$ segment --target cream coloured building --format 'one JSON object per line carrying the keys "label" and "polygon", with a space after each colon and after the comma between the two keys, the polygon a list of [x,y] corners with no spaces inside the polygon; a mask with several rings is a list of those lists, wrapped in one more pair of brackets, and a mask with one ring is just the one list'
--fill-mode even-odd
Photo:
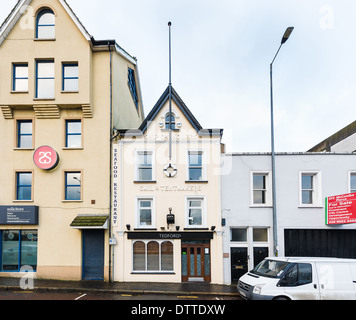
{"label": "cream coloured building", "polygon": [[143,115],[137,65],[137,61],[112,40],[97,41],[90,35],[64,0],[20,0],[0,28],[0,243],[0,276],[20,276],[19,271],[30,270],[39,278],[66,279],[74,280],[89,279],[110,280],[112,267],[112,253],[109,245],[111,201],[111,140],[116,128],[136,128],[142,123]]}
{"label": "cream coloured building", "polygon": [[222,129],[203,129],[191,112],[172,87],[172,96],[168,87],[141,125],[138,130],[119,130],[119,134],[113,146],[113,250],[114,254],[113,271],[115,281],[183,282],[190,281],[202,281],[216,283],[223,283],[223,267],[220,184],[220,156]]}

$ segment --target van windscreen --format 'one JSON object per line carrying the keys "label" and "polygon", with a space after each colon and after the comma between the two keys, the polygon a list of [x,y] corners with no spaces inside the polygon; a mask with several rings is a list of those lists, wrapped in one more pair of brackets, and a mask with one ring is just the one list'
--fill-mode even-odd
{"label": "van windscreen", "polygon": [[264,260],[260,263],[251,271],[249,272],[259,275],[267,277],[278,278],[280,278],[287,267],[290,263],[288,262],[273,260]]}

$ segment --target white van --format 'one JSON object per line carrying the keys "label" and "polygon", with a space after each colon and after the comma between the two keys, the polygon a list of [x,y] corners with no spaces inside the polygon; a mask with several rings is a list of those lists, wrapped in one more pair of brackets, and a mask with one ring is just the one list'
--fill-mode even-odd
{"label": "white van", "polygon": [[276,258],[274,257],[265,259],[252,270],[244,275],[240,278],[237,286],[239,294],[245,299],[258,300],[356,300],[356,260],[350,259],[327,258],[291,257]]}

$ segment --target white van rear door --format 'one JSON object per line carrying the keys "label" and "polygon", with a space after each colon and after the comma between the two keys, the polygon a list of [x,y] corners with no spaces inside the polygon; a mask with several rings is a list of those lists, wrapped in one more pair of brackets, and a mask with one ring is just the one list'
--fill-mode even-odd
{"label": "white van rear door", "polygon": [[356,299],[355,291],[350,268],[348,263],[332,262],[316,262],[320,288],[320,296],[321,300],[352,300]]}

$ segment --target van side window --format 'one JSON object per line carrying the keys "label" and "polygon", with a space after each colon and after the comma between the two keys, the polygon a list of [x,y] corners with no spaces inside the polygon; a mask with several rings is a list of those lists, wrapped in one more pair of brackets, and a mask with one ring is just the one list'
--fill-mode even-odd
{"label": "van side window", "polygon": [[312,268],[311,264],[303,263],[297,263],[299,264],[295,264],[289,272],[283,276],[279,283],[279,286],[286,287],[298,286],[307,284],[312,282]]}

